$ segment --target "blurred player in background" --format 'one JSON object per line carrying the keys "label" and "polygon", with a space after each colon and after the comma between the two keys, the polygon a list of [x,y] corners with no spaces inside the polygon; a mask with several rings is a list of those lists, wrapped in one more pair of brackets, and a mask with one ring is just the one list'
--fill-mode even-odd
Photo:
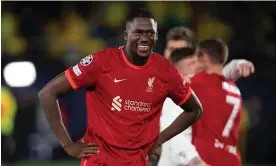
{"label": "blurred player in background", "polygon": [[[162,151],[158,165],[159,166],[171,166],[188,165],[189,162],[193,160],[198,160],[202,166],[205,164],[199,157],[199,155],[194,147],[191,142],[191,136],[192,132],[190,127],[184,131],[162,145]],[[170,58],[172,62],[178,69],[181,73],[187,75],[194,72],[197,61],[197,56],[196,52],[194,48],[177,48],[172,51]],[[160,127],[161,131],[169,125],[170,125],[173,120],[180,114],[181,114],[182,110],[169,99],[166,99],[164,103],[161,117],[160,122]],[[187,150],[188,154],[184,154]]]}
{"label": "blurred player in background", "polygon": [[[191,49],[177,49],[177,48],[185,47],[194,45],[193,37],[192,33],[189,29],[182,27],[175,27],[170,30],[167,35],[168,42],[167,43],[167,47],[164,54],[165,54],[167,58],[170,57],[171,61],[176,65],[183,75],[192,75],[201,70],[205,68],[197,62],[197,56],[191,53]],[[195,148],[191,143],[191,127],[163,145],[162,150],[162,155],[160,160],[159,165],[172,165],[193,163],[194,162],[200,163],[200,158]],[[226,78],[235,80],[242,76],[247,77],[254,72],[254,67],[252,63],[248,61],[244,60],[233,60],[223,68],[223,73]],[[174,120],[175,116],[181,112],[177,106],[167,99],[164,104],[163,113],[161,117],[161,129],[164,128]],[[170,52],[176,49],[172,57]],[[180,111],[171,111],[174,109],[178,110]],[[184,146],[178,146],[182,144]],[[201,164],[204,165],[203,161]],[[165,111],[169,109],[170,111]]]}
{"label": "blurred player in background", "polygon": [[[129,15],[127,19],[125,35],[126,46],[118,48],[109,48],[99,52],[90,55],[84,58],[76,66],[71,67],[48,83],[39,93],[39,98],[48,121],[51,127],[61,142],[62,146],[69,155],[78,158],[82,158],[82,166],[97,166],[101,165],[114,166],[132,165],[133,166],[144,166],[149,165],[147,158],[155,158],[162,144],[184,130],[196,121],[200,116],[202,111],[200,103],[195,95],[176,68],[166,59],[160,55],[151,52],[157,40],[157,23],[152,14],[145,9],[139,9]],[[84,137],[84,142],[81,141],[73,142],[63,124],[59,109],[56,100],[62,96],[73,90],[77,90],[82,88],[86,88],[86,100],[88,115],[88,127]],[[160,118],[162,106],[168,96],[185,111],[178,116],[173,123],[160,133],[159,128]]]}
{"label": "blurred player in background", "polygon": [[195,47],[196,42],[195,41],[193,32],[189,29],[185,27],[181,26],[177,26],[179,27],[174,27],[169,30],[166,36],[166,41],[167,39],[166,45],[166,49],[165,47],[164,54],[165,58],[170,59],[170,58],[172,51],[178,48],[191,47]]}
{"label": "blurred player in background", "polygon": [[228,47],[222,40],[216,39],[210,39],[200,42],[199,47],[198,60],[202,65],[204,70],[194,76],[191,80],[191,84],[194,90],[201,100],[203,107],[206,111],[201,120],[192,126],[192,141],[196,148],[201,158],[208,164],[215,166],[241,166],[241,161],[238,147],[238,133],[242,110],[242,100],[240,91],[233,81],[226,79],[223,75],[223,66],[226,62],[228,58]]}
{"label": "blurred player in background", "polygon": [[[194,34],[190,29],[182,26],[178,26],[178,27],[171,28],[168,32],[166,38],[167,42],[166,43],[166,47],[164,51],[164,54],[165,58],[170,59],[171,53],[174,49],[188,47],[196,47],[196,43],[197,43],[195,39]],[[254,71],[254,67],[253,63],[244,59],[234,59],[229,63],[224,66],[223,75],[224,73],[225,77],[233,80],[236,80],[241,77],[247,77],[251,75]],[[186,74],[188,72],[190,77],[201,70],[202,70],[202,65],[199,64],[201,63],[195,63],[195,65],[193,65],[189,63],[188,65],[189,66],[184,69]]]}

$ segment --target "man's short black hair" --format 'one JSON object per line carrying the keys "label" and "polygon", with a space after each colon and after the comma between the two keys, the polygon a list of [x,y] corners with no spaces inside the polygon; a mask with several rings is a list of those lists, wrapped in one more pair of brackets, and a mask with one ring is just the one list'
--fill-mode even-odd
{"label": "man's short black hair", "polygon": [[136,11],[130,13],[127,18],[127,22],[130,22],[134,20],[135,18],[140,17],[154,19],[155,21],[155,19],[152,13],[146,9],[142,8],[138,9],[134,10]]}
{"label": "man's short black hair", "polygon": [[200,42],[199,45],[200,52],[206,53],[209,56],[213,63],[224,65],[226,62],[228,58],[228,48],[226,44],[225,44],[223,40],[215,38],[211,39],[208,39]]}
{"label": "man's short black hair", "polygon": [[191,56],[195,55],[196,49],[193,47],[187,47],[183,48],[178,48],[172,51],[170,58],[170,59],[172,63],[176,63],[181,60],[185,58],[191,57]]}
{"label": "man's short black hair", "polygon": [[142,8],[138,9],[137,9],[133,12],[132,12],[127,16],[126,25],[130,22],[131,22],[136,18],[140,17],[145,18],[154,19],[156,22],[156,20],[151,12],[146,9]]}

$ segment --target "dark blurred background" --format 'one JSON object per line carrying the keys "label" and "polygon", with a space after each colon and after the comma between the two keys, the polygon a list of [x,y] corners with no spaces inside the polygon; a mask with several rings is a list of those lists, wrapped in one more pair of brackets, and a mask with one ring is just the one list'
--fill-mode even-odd
{"label": "dark blurred background", "polygon": [[[256,72],[252,77],[239,80],[238,84],[243,95],[244,103],[243,119],[240,131],[240,148],[244,163],[261,165],[276,164],[276,112],[275,108],[276,80],[276,2],[14,2],[1,2],[1,72],[1,139],[1,162],[19,165],[62,165],[78,165],[78,162],[69,158],[60,146],[58,141],[49,128],[38,101],[37,93],[48,81],[89,54],[103,49],[107,47],[116,47],[124,44],[123,33],[127,14],[131,11],[141,7],[149,9],[154,15],[158,21],[159,40],[155,51],[162,54],[166,43],[165,38],[168,29],[180,25],[190,28],[194,31],[198,40],[202,40],[211,37],[219,37],[229,44],[230,50],[230,59],[238,58],[250,60],[255,64]],[[86,128],[86,116],[84,91],[78,91],[64,97],[59,101],[62,110],[65,123],[73,139],[77,140],[83,136]]]}

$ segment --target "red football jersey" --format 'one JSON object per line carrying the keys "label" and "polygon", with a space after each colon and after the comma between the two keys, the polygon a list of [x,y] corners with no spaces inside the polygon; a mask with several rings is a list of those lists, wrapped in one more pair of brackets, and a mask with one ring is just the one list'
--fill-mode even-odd
{"label": "red football jersey", "polygon": [[236,166],[240,165],[240,156],[238,150],[238,136],[239,126],[241,118],[242,104],[242,100],[240,92],[238,88],[234,82],[227,80],[223,77],[216,74],[208,74],[205,72],[201,72],[192,78],[191,86],[195,93],[198,97],[201,102],[203,109],[203,113],[201,117],[192,127],[193,143],[204,161],[213,166]]}
{"label": "red football jersey", "polygon": [[151,54],[147,63],[143,66],[135,66],[128,61],[125,55],[122,47],[120,48],[110,48],[100,52],[95,53],[84,58],[76,65],[66,70],[65,74],[72,87],[75,89],[86,88],[86,99],[88,118],[88,128],[84,138],[84,142],[96,142],[100,147],[100,153],[89,158],[86,163],[96,163],[118,165],[148,165],[145,157],[159,134],[159,123],[161,111],[163,103],[167,96],[171,97],[174,102],[178,104],[183,104],[188,98],[191,92],[190,86],[184,82],[182,77],[174,66],[170,62],[160,55],[155,53]]}

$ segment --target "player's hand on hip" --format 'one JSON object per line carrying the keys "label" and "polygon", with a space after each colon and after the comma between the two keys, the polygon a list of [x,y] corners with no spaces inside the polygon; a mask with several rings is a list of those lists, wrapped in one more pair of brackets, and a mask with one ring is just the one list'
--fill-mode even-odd
{"label": "player's hand on hip", "polygon": [[237,70],[240,76],[244,77],[248,77],[249,76],[255,72],[255,68],[253,63],[249,61],[245,60],[247,61],[244,61],[238,64]]}
{"label": "player's hand on hip", "polygon": [[100,150],[97,144],[95,143],[90,143],[86,144],[81,141],[77,141],[77,142],[72,143],[63,147],[66,152],[71,156],[79,159],[83,157],[88,157],[94,154],[95,154],[99,153],[99,149]]}
{"label": "player's hand on hip", "polygon": [[188,166],[212,166],[206,163],[199,157],[195,157],[189,162]]}
{"label": "player's hand on hip", "polygon": [[157,140],[149,152],[148,155],[150,159],[157,160],[158,158],[159,155],[160,157],[161,151],[161,145]]}

